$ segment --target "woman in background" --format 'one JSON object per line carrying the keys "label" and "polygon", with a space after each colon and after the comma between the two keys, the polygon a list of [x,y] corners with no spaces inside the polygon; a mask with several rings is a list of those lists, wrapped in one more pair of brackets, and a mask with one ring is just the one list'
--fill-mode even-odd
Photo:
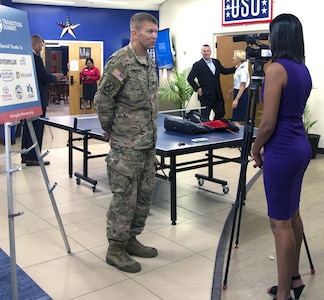
{"label": "woman in background", "polygon": [[80,74],[80,79],[83,86],[83,100],[82,104],[83,110],[84,115],[89,102],[90,102],[90,107],[97,89],[97,82],[100,78],[100,73],[99,69],[94,66],[94,63],[92,58],[87,58],[85,62],[85,66],[82,70]]}
{"label": "woman in background", "polygon": [[301,23],[296,16],[289,14],[280,14],[270,24],[270,48],[272,52],[272,62],[265,71],[265,80],[260,94],[263,101],[263,114],[257,135],[252,148],[252,155],[255,162],[255,167],[263,168],[264,185],[268,207],[268,214],[272,231],[274,235],[277,260],[277,266],[278,286],[274,286],[268,289],[269,293],[276,296],[277,300],[291,299],[290,290],[294,292],[295,300],[299,298],[305,286],[299,272],[299,261],[300,251],[303,235],[303,225],[299,210],[300,198],[303,176],[311,158],[311,147],[306,135],[302,119],[304,109],[312,88],[312,82],[310,74],[305,64],[303,31]]}
{"label": "woman in background", "polygon": [[227,92],[227,98],[230,98],[230,95],[234,92],[233,96],[232,109],[233,109],[232,116],[232,120],[236,125],[240,125],[244,124],[246,118],[248,106],[249,94],[247,88],[249,87],[250,81],[249,67],[246,61],[246,52],[242,50],[234,50],[233,62],[236,68],[236,70],[233,77],[234,77],[233,87]]}

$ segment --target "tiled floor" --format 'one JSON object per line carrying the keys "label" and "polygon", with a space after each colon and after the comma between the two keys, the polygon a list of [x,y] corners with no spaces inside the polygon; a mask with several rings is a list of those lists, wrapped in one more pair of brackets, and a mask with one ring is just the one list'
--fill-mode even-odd
{"label": "tiled floor", "polygon": [[[206,181],[202,187],[198,186],[194,173],[205,173],[206,169],[178,173],[178,218],[176,226],[172,226],[170,220],[169,183],[156,178],[155,197],[145,231],[139,238],[144,243],[155,246],[159,251],[158,257],[151,259],[138,258],[143,270],[136,274],[130,274],[119,271],[105,263],[107,244],[105,233],[106,212],[111,196],[107,181],[105,164],[103,158],[92,159],[89,164],[89,175],[98,180],[97,191],[93,192],[90,184],[82,181],[78,186],[74,178],[69,178],[67,172],[67,132],[52,128],[53,139],[49,127],[45,127],[44,150],[50,150],[46,158],[52,162],[46,169],[50,182],[58,184],[54,190],[54,195],[71,249],[71,254],[67,253],[48,193],[39,167],[27,167],[22,164],[22,170],[12,175],[15,212],[24,211],[23,215],[15,218],[15,238],[18,264],[54,299],[88,299],[153,300],[157,299],[170,300],[196,300],[211,299],[216,251],[225,221],[235,199],[240,169],[240,165],[232,163],[215,166],[215,174],[229,182],[230,192],[224,195],[221,186]],[[261,176],[252,187],[247,196],[246,204],[243,208],[239,232],[239,248],[232,250],[226,291],[222,291],[222,296],[213,299],[241,300],[256,299],[272,299],[266,292],[266,287],[276,283],[276,264],[273,238],[269,228]],[[324,207],[323,203],[324,185],[324,155],[318,155],[316,159],[312,160],[305,177],[301,211],[304,218],[305,232],[311,255],[316,271],[315,275],[311,275],[308,259],[303,248],[301,259],[301,273],[307,286],[300,299],[324,299],[322,291],[324,262],[323,245],[321,229],[324,225]],[[1,159],[0,164],[0,247],[9,254],[8,213],[7,208],[6,169],[4,156],[4,147],[0,146]],[[96,141],[91,146],[91,151],[101,153],[107,151],[109,145]],[[75,152],[74,171],[82,171],[82,155]],[[223,155],[234,156],[238,155],[238,149],[226,148],[218,151]],[[13,166],[20,166],[20,155],[12,156]],[[255,174],[256,170],[249,164],[247,174],[249,179]],[[215,274],[216,281],[222,282],[222,274]],[[229,250],[226,247],[224,268]],[[19,138],[13,148],[19,149]],[[49,114],[53,113],[54,109],[49,109]]]}

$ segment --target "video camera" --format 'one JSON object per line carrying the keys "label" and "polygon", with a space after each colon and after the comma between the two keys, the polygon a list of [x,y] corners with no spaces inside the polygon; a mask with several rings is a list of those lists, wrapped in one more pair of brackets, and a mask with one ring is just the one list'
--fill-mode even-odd
{"label": "video camera", "polygon": [[250,61],[252,65],[252,69],[253,71],[252,76],[252,80],[254,79],[258,80],[262,80],[264,76],[264,64],[268,61],[270,61],[272,56],[271,51],[268,45],[258,42],[261,40],[268,40],[268,33],[260,33],[258,34],[246,35],[233,37],[233,42],[245,41],[248,45],[246,49],[246,59]]}

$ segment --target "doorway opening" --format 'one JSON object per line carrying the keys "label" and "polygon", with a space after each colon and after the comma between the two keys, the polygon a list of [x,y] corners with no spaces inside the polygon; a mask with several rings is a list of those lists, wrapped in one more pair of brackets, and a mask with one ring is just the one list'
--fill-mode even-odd
{"label": "doorway opening", "polygon": [[[104,61],[103,60],[103,42],[79,41],[67,41],[47,40],[45,43],[45,51],[42,52],[42,57],[47,71],[52,74],[55,73],[62,73],[64,76],[64,81],[49,85],[49,105],[68,104],[70,115],[75,115],[82,114],[82,109],[80,109],[80,98],[82,98],[82,86],[80,80],[80,73],[85,64],[85,62],[88,57],[85,53],[89,53],[94,61],[94,65],[99,69],[100,73],[102,73]],[[93,106],[87,110],[86,113],[94,113]]]}

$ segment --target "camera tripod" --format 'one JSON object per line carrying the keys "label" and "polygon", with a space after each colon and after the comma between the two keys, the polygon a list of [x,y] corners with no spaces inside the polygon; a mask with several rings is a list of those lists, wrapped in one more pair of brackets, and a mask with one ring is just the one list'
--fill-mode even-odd
{"label": "camera tripod", "polygon": [[[245,121],[244,132],[241,150],[240,162],[241,166],[236,199],[226,220],[222,234],[219,241],[219,244],[216,255],[214,272],[212,289],[211,300],[217,300],[221,299],[221,286],[223,290],[227,290],[227,282],[232,248],[235,232],[236,228],[236,240],[235,239],[234,248],[239,248],[239,239],[242,209],[245,204],[246,194],[248,190],[260,175],[262,175],[262,170],[259,170],[252,180],[246,185],[246,175],[253,138],[255,121],[256,109],[257,105],[259,102],[259,93],[262,82],[262,78],[258,77],[254,78],[252,74],[252,81],[250,87],[250,94],[247,113]],[[225,250],[229,233],[231,232],[223,284],[221,284],[222,278],[218,275],[223,272],[223,267]],[[313,265],[305,235],[303,232],[303,238],[312,274],[314,274],[315,270]],[[238,218],[237,230],[236,227],[236,222]],[[230,228],[231,224],[232,221],[232,228]]]}

